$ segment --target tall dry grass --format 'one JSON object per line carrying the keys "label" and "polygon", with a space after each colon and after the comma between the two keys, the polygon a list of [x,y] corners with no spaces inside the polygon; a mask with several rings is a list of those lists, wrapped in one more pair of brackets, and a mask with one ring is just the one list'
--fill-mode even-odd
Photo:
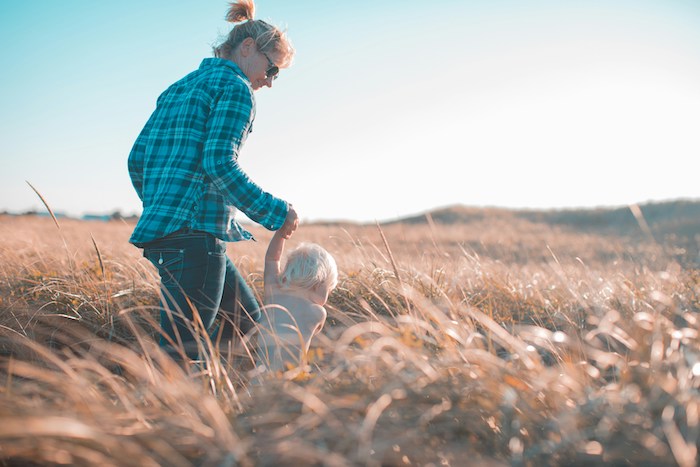
{"label": "tall dry grass", "polygon": [[[157,282],[154,269],[126,242],[133,226],[120,222],[96,223],[62,220],[58,229],[50,219],[0,217],[0,292],[0,457],[2,464],[161,465],[696,465],[699,428],[700,343],[698,336],[700,273],[676,261],[665,245],[573,233],[519,220],[487,219],[461,226],[385,226],[327,225],[302,226],[290,242],[315,241],[327,248],[337,259],[342,279],[329,304],[329,322],[310,353],[308,366],[279,374],[258,375],[242,340],[229,349],[205,345],[206,361],[181,368],[154,346]],[[271,233],[255,228],[256,241],[230,245],[229,254],[254,286],[260,291],[264,252]]]}

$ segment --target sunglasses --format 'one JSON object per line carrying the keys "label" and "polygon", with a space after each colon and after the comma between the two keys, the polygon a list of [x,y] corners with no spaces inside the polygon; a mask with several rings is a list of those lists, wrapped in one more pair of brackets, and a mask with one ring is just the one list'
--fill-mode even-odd
{"label": "sunglasses", "polygon": [[269,57],[266,53],[261,51],[262,54],[264,55],[268,62],[269,66],[265,73],[266,73],[266,78],[269,79],[276,80],[278,76],[279,72],[279,67],[276,65],[274,63]]}

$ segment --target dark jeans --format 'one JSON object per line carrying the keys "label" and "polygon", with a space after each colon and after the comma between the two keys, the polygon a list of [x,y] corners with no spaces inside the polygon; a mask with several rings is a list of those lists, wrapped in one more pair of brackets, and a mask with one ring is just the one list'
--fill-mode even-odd
{"label": "dark jeans", "polygon": [[[230,339],[251,329],[261,316],[260,309],[252,291],[226,254],[226,243],[210,234],[204,232],[184,229],[155,241],[142,244],[144,256],[157,267],[161,280],[161,326],[164,333],[160,340],[160,345],[167,348],[173,356],[177,353],[172,346],[183,347],[190,358],[197,358],[200,339],[196,337],[205,331],[213,341]],[[199,314],[200,324],[195,318],[195,313]],[[214,324],[218,315],[221,319],[219,323]]]}

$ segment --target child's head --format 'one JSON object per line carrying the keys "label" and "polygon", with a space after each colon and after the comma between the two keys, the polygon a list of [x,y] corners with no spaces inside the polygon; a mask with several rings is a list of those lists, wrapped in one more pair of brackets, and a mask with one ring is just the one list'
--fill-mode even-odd
{"label": "child's head", "polygon": [[303,243],[289,253],[283,270],[280,279],[283,285],[287,287],[294,287],[307,290],[314,293],[318,297],[317,304],[322,305],[326,302],[328,295],[336,286],[338,275],[336,263],[331,255],[319,245],[310,243]]}

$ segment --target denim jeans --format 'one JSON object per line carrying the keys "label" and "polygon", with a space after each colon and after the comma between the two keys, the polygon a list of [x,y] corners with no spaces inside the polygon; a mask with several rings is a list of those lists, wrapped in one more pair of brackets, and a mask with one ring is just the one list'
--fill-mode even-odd
{"label": "denim jeans", "polygon": [[[178,353],[172,346],[183,347],[190,358],[197,358],[199,336],[204,331],[215,341],[219,339],[227,340],[236,337],[239,331],[244,334],[250,330],[261,316],[260,308],[251,289],[226,254],[226,243],[210,234],[204,232],[183,229],[173,234],[141,245],[144,250],[143,255],[157,267],[161,280],[161,306],[160,323],[164,334],[160,340],[160,345],[170,350],[172,356]],[[200,317],[201,325],[194,318],[195,311]],[[219,322],[215,323],[217,316],[221,318]]]}

